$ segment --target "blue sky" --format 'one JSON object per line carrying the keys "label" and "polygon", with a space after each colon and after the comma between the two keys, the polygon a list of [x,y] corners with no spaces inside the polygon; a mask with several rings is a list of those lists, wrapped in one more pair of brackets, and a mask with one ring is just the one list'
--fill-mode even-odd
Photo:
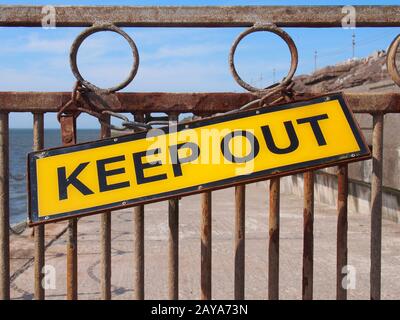
{"label": "blue sky", "polygon": [[[140,55],[140,65],[138,75],[124,91],[160,91],[183,92],[220,91],[242,91],[229,74],[228,55],[231,44],[243,28],[125,28],[126,32],[136,41]],[[71,44],[82,28],[59,28],[48,30],[39,28],[0,28],[0,91],[69,91],[75,79],[70,71],[68,54]],[[77,59],[82,73],[89,80],[100,86],[111,86],[126,77],[131,64],[131,59],[128,45],[117,35],[109,33],[101,33],[91,36],[82,46]],[[284,44],[275,36],[264,33],[248,36],[239,46],[236,57],[237,67],[242,78],[256,86],[266,85],[282,78],[288,70],[289,54]],[[314,52],[318,51],[317,66],[321,67],[349,59],[352,55],[351,45],[353,30],[339,28],[307,29],[285,28],[296,42],[299,52],[299,64],[297,75],[312,72],[314,68]],[[50,1],[52,2],[15,1],[0,1],[0,4],[73,5],[117,4],[122,5],[316,5],[326,5],[399,4],[399,1],[232,1],[106,1]],[[356,57],[366,56],[377,50],[386,49],[394,37],[400,32],[398,28],[356,28]],[[27,114],[14,114],[11,118],[10,127],[31,127],[31,116]],[[79,123],[82,127],[91,128],[98,127],[97,120],[83,116]],[[46,120],[46,127],[59,127],[54,115],[47,115]]]}

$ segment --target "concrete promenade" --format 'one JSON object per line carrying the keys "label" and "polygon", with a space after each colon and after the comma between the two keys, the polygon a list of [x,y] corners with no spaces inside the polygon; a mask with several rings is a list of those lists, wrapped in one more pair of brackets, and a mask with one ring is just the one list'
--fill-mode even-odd
{"label": "concrete promenade", "polygon": [[[268,186],[264,183],[248,185],[246,192],[246,299],[267,299],[268,220]],[[213,192],[213,234],[212,289],[213,299],[233,299],[234,263],[233,257],[234,241],[234,188]],[[303,199],[295,195],[281,194],[280,266],[280,299],[301,299]],[[167,299],[167,278],[168,226],[167,201],[145,206],[145,298],[150,299]],[[181,299],[200,299],[200,196],[190,196],[180,200],[180,269],[179,290]],[[314,299],[334,299],[336,291],[336,208],[315,203],[314,246]],[[131,299],[133,295],[132,215],[133,208],[112,213],[112,299]],[[79,219],[79,254],[79,299],[100,299],[100,280],[99,215]],[[356,275],[355,289],[349,290],[349,299],[369,299],[370,237],[370,213],[356,214],[349,212],[349,264],[355,267]],[[12,299],[33,299],[33,240],[28,229],[21,236],[12,235],[11,246]],[[400,225],[384,219],[383,224],[382,265],[382,299],[400,299]],[[49,245],[46,251],[46,263],[55,267],[57,274],[55,288],[46,292],[46,299],[65,299],[66,235],[60,233],[65,227],[65,222],[46,226],[46,241]]]}

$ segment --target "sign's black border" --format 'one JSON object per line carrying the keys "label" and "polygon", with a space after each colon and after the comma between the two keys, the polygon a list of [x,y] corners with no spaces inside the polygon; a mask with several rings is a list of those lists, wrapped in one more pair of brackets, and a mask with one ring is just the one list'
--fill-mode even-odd
{"label": "sign's black border", "polygon": [[[235,185],[249,183],[267,179],[273,176],[283,176],[335,165],[341,163],[345,163],[363,159],[367,159],[371,157],[370,151],[362,136],[359,128],[342,95],[338,92],[337,94],[329,95],[310,100],[270,107],[266,107],[195,121],[177,125],[177,131],[196,128],[256,115],[291,109],[312,104],[322,103],[327,101],[338,100],[359,146],[360,150],[356,152],[339,155],[265,170],[246,175],[239,176],[176,190],[128,200],[123,203],[119,202],[83,209],[46,217],[38,217],[38,208],[36,160],[40,158],[52,156],[121,143],[138,140],[145,138],[147,133],[146,131],[85,143],[77,144],[72,146],[55,148],[28,153],[28,196],[29,224],[32,226],[37,224],[58,221],[73,217],[88,215],[112,210],[116,210],[137,205],[164,200],[178,196],[186,196],[192,194],[229,187]],[[159,128],[165,134],[169,134],[169,126]]]}

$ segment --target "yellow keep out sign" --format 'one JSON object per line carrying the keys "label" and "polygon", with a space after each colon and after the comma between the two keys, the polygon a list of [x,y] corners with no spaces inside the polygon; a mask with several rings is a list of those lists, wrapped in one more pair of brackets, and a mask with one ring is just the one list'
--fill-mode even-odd
{"label": "yellow keep out sign", "polygon": [[28,155],[29,185],[29,213],[31,225],[131,206],[224,187],[266,179],[273,176],[289,174],[351,161],[369,158],[370,152],[352,115],[341,95],[337,94],[303,102],[251,110],[153,130],[77,145],[34,152]]}

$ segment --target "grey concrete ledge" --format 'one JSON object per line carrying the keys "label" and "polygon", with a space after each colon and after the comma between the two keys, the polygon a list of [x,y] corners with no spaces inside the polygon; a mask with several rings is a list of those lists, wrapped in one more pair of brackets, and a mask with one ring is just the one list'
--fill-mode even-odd
{"label": "grey concrete ledge", "polygon": [[[349,189],[348,208],[350,213],[366,214],[370,214],[370,206],[371,188],[369,183],[352,179],[349,179]],[[337,206],[337,179],[336,175],[327,172],[317,171],[315,175],[315,201],[333,206]],[[400,223],[400,191],[389,187],[383,187],[383,205],[382,212],[383,218],[399,223]],[[300,174],[281,178],[281,192],[294,194],[299,196],[303,196],[303,175]]]}

